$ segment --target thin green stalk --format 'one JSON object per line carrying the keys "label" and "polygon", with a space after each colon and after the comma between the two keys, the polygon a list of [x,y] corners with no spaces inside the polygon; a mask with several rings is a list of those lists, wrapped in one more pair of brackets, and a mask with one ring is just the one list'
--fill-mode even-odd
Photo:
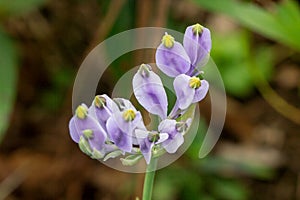
{"label": "thin green stalk", "polygon": [[145,176],[143,190],[143,196],[142,200],[151,200],[152,198],[152,194],[154,179],[156,170],[157,162],[158,158],[152,158],[149,165],[147,166],[147,170]]}

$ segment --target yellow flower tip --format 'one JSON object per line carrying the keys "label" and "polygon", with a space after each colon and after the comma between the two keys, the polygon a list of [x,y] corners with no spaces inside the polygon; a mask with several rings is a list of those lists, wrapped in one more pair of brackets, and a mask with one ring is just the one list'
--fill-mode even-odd
{"label": "yellow flower tip", "polygon": [[195,36],[196,35],[201,35],[203,31],[203,26],[198,23],[194,25],[193,24],[192,30]]}
{"label": "yellow flower tip", "polygon": [[99,108],[103,108],[106,104],[106,99],[105,98],[98,95],[95,97],[95,98],[94,102],[95,106]]}
{"label": "yellow flower tip", "polygon": [[130,121],[134,120],[134,119],[136,116],[135,112],[133,111],[135,110],[129,109],[125,111],[124,110],[123,117],[126,121]]}
{"label": "yellow flower tip", "polygon": [[175,41],[174,37],[170,35],[167,33],[166,32],[162,39],[162,42],[164,46],[168,48],[172,48],[174,45]]}
{"label": "yellow flower tip", "polygon": [[191,77],[189,81],[189,86],[192,88],[196,89],[200,87],[201,86],[201,82],[199,78],[197,77]]}
{"label": "yellow flower tip", "polygon": [[75,112],[77,117],[80,119],[84,119],[87,115],[88,111],[86,107],[82,105],[79,105],[76,110]]}

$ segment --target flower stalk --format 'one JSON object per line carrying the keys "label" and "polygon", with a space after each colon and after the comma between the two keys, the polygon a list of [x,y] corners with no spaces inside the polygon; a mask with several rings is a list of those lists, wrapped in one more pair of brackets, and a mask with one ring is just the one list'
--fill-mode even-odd
{"label": "flower stalk", "polygon": [[143,190],[143,196],[142,200],[151,200],[152,198],[152,194],[153,186],[155,175],[158,159],[159,158],[152,158],[149,165],[147,165],[147,169],[145,174]]}

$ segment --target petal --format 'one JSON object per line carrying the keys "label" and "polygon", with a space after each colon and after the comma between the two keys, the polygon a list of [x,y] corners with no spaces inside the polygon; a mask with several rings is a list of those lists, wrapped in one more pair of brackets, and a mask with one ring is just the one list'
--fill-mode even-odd
{"label": "petal", "polygon": [[149,164],[151,159],[152,152],[152,148],[154,145],[154,143],[151,143],[148,139],[149,138],[144,139],[143,141],[140,145],[140,149],[144,157],[147,164]]}
{"label": "petal", "polygon": [[181,133],[177,133],[173,139],[171,140],[167,140],[167,141],[163,143],[163,146],[168,153],[175,153],[179,147],[183,144],[184,140],[184,138],[182,134]]}
{"label": "petal", "polygon": [[185,32],[183,41],[183,45],[187,53],[190,58],[192,65],[195,66],[200,63],[201,63],[202,67],[207,62],[203,62],[206,58],[209,53],[211,49],[211,35],[209,29],[202,27],[202,32],[199,36],[199,34],[194,34],[193,29],[194,25],[187,27],[187,28]]}
{"label": "petal", "polygon": [[77,143],[78,143],[80,139],[80,135],[75,125],[75,116],[73,116],[70,121],[69,123],[69,127],[70,135],[73,141]]}
{"label": "petal", "polygon": [[169,48],[166,47],[162,44],[159,45],[156,52],[156,63],[159,69],[166,74],[171,77],[175,77],[179,75],[179,74],[183,74],[187,72],[190,68],[190,60],[182,45],[178,42],[175,41],[173,47]]}
{"label": "petal", "polygon": [[76,117],[74,119],[75,125],[81,136],[83,133],[83,131],[88,129],[92,131],[93,133],[93,137],[90,139],[89,140],[91,145],[99,150],[103,144],[104,144],[107,137],[107,136],[106,132],[94,118],[89,115],[87,115],[85,119],[80,119]]}
{"label": "petal", "polygon": [[126,152],[131,152],[132,146],[132,137],[126,133],[123,132],[117,125],[113,118],[109,118],[107,121],[107,125],[106,123],[108,133],[110,136],[112,140],[115,144],[117,146],[122,150]]}
{"label": "petal", "polygon": [[135,136],[137,139],[139,141],[143,140],[148,137],[148,131],[146,130],[136,129],[134,133],[135,133]]}
{"label": "petal", "polygon": [[189,85],[189,81],[191,77],[188,76],[184,74],[181,74],[175,78],[174,83],[173,83],[178,103],[178,107],[183,110],[184,109],[188,108],[192,102],[194,97],[195,91],[195,89],[191,88]]}
{"label": "petal", "polygon": [[209,87],[209,83],[205,80],[201,80],[201,86],[197,89],[196,89],[194,98],[192,102],[195,103],[201,101],[206,95],[208,91]]}
{"label": "petal", "polygon": [[169,138],[169,134],[167,133],[160,133],[159,136],[159,140],[154,144],[159,144],[165,141]]}
{"label": "petal", "polygon": [[135,96],[140,104],[149,112],[156,115],[159,115],[161,119],[165,119],[167,116],[167,109],[168,105],[167,96],[161,80],[159,76],[156,74],[149,68],[148,69],[146,65],[141,65],[140,69],[138,71],[135,75],[132,82]]}
{"label": "petal", "polygon": [[101,97],[105,99],[105,105],[101,108],[97,107],[95,104],[95,99],[93,102],[90,108],[90,109],[92,108],[93,109],[98,120],[99,121],[106,122],[111,115],[112,111],[113,104],[115,104],[111,98],[104,94],[105,95],[98,95],[98,97]]}
{"label": "petal", "polygon": [[164,133],[173,134],[171,133],[176,132],[176,122],[177,124],[176,120],[166,119],[164,120],[159,124],[158,129],[159,132]]}
{"label": "petal", "polygon": [[[117,102],[115,106],[114,105],[112,109],[113,111],[112,118],[114,119],[117,125],[121,130],[129,135],[132,135],[133,130],[141,123],[142,119],[141,113],[137,111],[133,105],[132,106],[131,102],[125,99],[119,98],[117,98],[113,99]],[[124,111],[129,110],[127,109],[132,109],[135,113],[135,118],[131,121],[126,121],[123,116]]]}

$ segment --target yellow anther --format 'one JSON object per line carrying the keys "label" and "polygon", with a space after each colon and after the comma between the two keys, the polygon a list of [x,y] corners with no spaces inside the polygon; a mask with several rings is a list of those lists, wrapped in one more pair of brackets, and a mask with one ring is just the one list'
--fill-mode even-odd
{"label": "yellow anther", "polygon": [[75,112],[77,117],[81,119],[84,119],[87,115],[88,112],[86,107],[82,105],[79,105],[76,110],[76,112]]}
{"label": "yellow anther", "polygon": [[202,26],[198,23],[194,25],[193,24],[192,30],[195,36],[196,35],[201,35],[203,31],[203,26]]}
{"label": "yellow anther", "polygon": [[173,36],[172,36],[167,33],[165,33],[165,34],[162,39],[163,40],[161,40],[164,46],[168,48],[172,48],[174,44],[175,40]]}
{"label": "yellow anther", "polygon": [[95,98],[94,102],[95,106],[99,108],[103,108],[104,107],[106,103],[106,99],[105,98],[98,95],[95,97]]}
{"label": "yellow anther", "polygon": [[197,77],[191,77],[189,81],[189,86],[192,88],[196,89],[200,87],[201,86],[201,82],[199,78]]}
{"label": "yellow anther", "polygon": [[134,119],[136,115],[134,111],[135,110],[129,109],[125,111],[124,110],[123,117],[126,121],[130,121],[134,120]]}

